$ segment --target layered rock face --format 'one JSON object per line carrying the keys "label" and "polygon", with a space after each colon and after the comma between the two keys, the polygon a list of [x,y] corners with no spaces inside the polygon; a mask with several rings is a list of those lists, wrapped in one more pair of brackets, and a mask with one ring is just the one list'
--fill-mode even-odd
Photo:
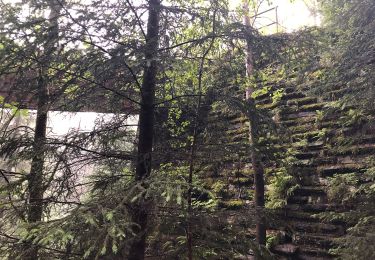
{"label": "layered rock face", "polygon": [[[367,168],[367,159],[375,153],[375,130],[371,120],[360,118],[351,122],[346,118],[350,109],[355,111],[356,107],[349,107],[336,109],[335,104],[342,96],[344,92],[339,86],[321,96],[315,95],[309,86],[278,83],[271,86],[269,92],[260,95],[256,98],[259,107],[273,112],[273,119],[280,133],[283,137],[273,143],[274,147],[292,149],[295,160],[293,164],[293,176],[297,187],[286,199],[286,205],[280,208],[278,216],[282,221],[275,223],[270,223],[271,233],[282,231],[282,237],[272,249],[274,253],[285,259],[329,259],[335,257],[329,251],[334,245],[334,239],[344,235],[348,227],[346,223],[336,222],[324,222],[315,215],[326,212],[342,212],[350,210],[350,205],[332,202],[328,195],[328,189],[329,178],[342,174],[351,173],[361,174]],[[212,189],[217,191],[218,196],[221,200],[219,206],[231,210],[245,210],[252,207],[252,178],[251,161],[247,155],[246,144],[248,144],[248,123],[245,117],[238,114],[228,114],[223,120],[223,115],[219,113],[211,113],[213,130],[226,132],[226,136],[217,137],[221,142],[229,147],[237,145],[237,149],[216,162],[217,169],[209,171],[208,179]],[[265,155],[264,162],[267,168],[266,179],[271,178],[273,172],[277,171],[277,164]],[[276,103],[272,97],[272,93],[281,89],[283,94]],[[237,221],[231,217],[231,224]],[[229,125],[224,125],[221,121],[226,121]],[[277,135],[272,138],[278,139]]]}
{"label": "layered rock face", "polygon": [[375,153],[375,134],[373,120],[364,119],[352,120],[345,118],[349,110],[355,110],[355,107],[350,107],[330,110],[343,93],[341,88],[334,89],[319,97],[314,96],[311,92],[306,89],[296,87],[285,89],[285,93],[278,107],[284,107],[279,115],[278,124],[285,127],[292,140],[292,146],[296,151],[297,166],[296,171],[299,186],[288,199],[283,212],[290,234],[288,243],[274,247],[276,253],[295,259],[324,259],[334,257],[328,251],[334,244],[334,239],[345,234],[346,227],[345,223],[335,222],[324,223],[315,215],[325,212],[341,212],[350,210],[350,206],[332,202],[327,194],[329,193],[328,180],[335,175],[350,173],[360,174],[367,168],[367,159]]}

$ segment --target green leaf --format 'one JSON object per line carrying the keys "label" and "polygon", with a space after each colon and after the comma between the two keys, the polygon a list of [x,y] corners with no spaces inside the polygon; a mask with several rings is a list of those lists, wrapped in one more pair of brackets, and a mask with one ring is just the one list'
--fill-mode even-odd
{"label": "green leaf", "polygon": [[105,217],[108,221],[112,221],[113,217],[114,216],[113,211],[110,211],[106,213]]}
{"label": "green leaf", "polygon": [[105,254],[107,250],[106,245],[104,245],[101,250],[100,253],[102,255],[104,255]]}
{"label": "green leaf", "polygon": [[112,245],[112,251],[113,253],[117,253],[118,251],[118,247],[115,241],[114,241]]}

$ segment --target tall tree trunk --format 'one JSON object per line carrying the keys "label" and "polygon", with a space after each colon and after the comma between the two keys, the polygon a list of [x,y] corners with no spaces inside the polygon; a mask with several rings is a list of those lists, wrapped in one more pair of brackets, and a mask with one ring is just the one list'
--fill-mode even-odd
{"label": "tall tree trunk", "polygon": [[[156,83],[157,67],[157,60],[156,60],[159,42],[159,23],[160,9],[161,5],[160,0],[149,0],[149,12],[147,28],[145,56],[145,64],[143,80],[141,88],[141,107],[139,121],[139,137],[137,157],[136,172],[135,177],[137,181],[141,181],[150,175],[151,169],[153,143],[154,125],[154,104]],[[141,203],[135,207],[132,213],[133,221],[139,225],[139,228],[136,232],[137,238],[132,244],[129,251],[129,260],[139,260],[144,259],[145,253],[148,217],[147,216],[148,212],[146,203]]]}
{"label": "tall tree trunk", "polygon": [[[265,221],[263,215],[263,210],[265,205],[264,192],[264,170],[263,166],[259,152],[258,142],[259,138],[259,119],[256,108],[255,101],[252,97],[252,94],[254,90],[250,85],[246,90],[246,98],[250,107],[251,114],[249,120],[250,120],[249,137],[250,141],[252,145],[251,157],[252,165],[254,173],[254,181],[255,191],[254,202],[256,209],[257,216],[256,229],[256,234],[257,242],[261,245],[266,245],[266,230]],[[254,63],[253,58],[252,47],[249,39],[247,39],[246,46],[246,51],[247,55],[246,60],[246,66],[247,78],[254,74],[253,73],[254,69],[253,65]],[[248,0],[244,0],[243,4],[244,18],[244,25],[246,26],[247,30],[251,30],[251,19],[249,13],[249,4]]]}
{"label": "tall tree trunk", "polygon": [[[56,48],[58,39],[58,21],[57,21],[61,8],[60,4],[52,0],[49,2],[51,11],[49,18],[49,27],[47,39],[44,51],[42,59],[41,57],[38,79],[38,88],[37,96],[38,100],[37,105],[37,114],[34,138],[34,146],[33,144],[34,155],[32,159],[30,172],[28,178],[29,203],[27,211],[27,221],[31,224],[39,222],[42,220],[43,208],[43,196],[45,189],[43,182],[44,164],[45,160],[46,140],[47,118],[49,107],[50,106],[48,88],[48,68],[52,58],[52,55]],[[38,259],[38,254],[39,248],[30,242],[26,244],[25,259],[35,260]]]}
{"label": "tall tree trunk", "polygon": [[259,124],[260,124],[258,115],[256,112],[256,106],[253,98],[249,98],[248,103],[251,108],[250,111],[255,111],[250,117],[250,131],[249,136],[252,147],[251,152],[251,156],[252,166],[254,173],[254,183],[255,189],[254,204],[256,208],[256,213],[257,217],[256,222],[256,235],[257,241],[259,245],[266,245],[266,228],[264,214],[265,199],[264,174],[264,169],[263,164],[261,160],[261,156],[259,152],[259,145],[258,143],[260,135],[259,134]]}
{"label": "tall tree trunk", "polygon": [[[46,84],[43,78],[41,77],[38,84],[38,102],[36,123],[34,139],[34,156],[32,160],[30,173],[28,179],[29,201],[29,205],[27,215],[27,219],[30,224],[42,221],[43,205],[43,195],[44,191],[43,184],[43,173],[45,154],[46,128],[47,124],[48,102],[48,93]],[[26,259],[38,259],[38,247],[30,244],[27,246],[26,253]]]}

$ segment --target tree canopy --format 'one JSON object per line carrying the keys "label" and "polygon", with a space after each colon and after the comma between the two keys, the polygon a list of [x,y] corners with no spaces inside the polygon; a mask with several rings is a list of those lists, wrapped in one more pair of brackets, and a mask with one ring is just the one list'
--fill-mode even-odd
{"label": "tree canopy", "polygon": [[[231,11],[227,0],[187,1],[174,0],[118,1],[27,0],[13,3],[0,3],[0,134],[0,256],[5,259],[237,259],[275,259],[279,255],[352,258],[369,259],[374,255],[372,248],[374,233],[374,163],[371,157],[374,137],[374,27],[375,4],[370,0],[324,0],[309,6],[314,14],[321,13],[324,19],[321,27],[305,28],[293,33],[261,34],[252,24],[263,1],[242,1],[243,6]],[[82,132],[78,128],[60,136],[51,135],[48,122],[53,111],[110,113],[108,120],[97,118],[93,130]],[[315,233],[332,231],[332,243],[328,243]],[[313,229],[318,217],[326,222]],[[301,232],[314,234],[307,238],[298,238]]]}

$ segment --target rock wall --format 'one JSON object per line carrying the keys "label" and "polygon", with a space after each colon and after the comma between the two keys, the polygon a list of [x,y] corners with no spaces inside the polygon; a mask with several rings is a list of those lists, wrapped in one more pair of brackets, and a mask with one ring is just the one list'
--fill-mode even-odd
{"label": "rock wall", "polygon": [[276,247],[276,252],[300,259],[322,259],[334,257],[327,252],[333,246],[334,238],[344,235],[346,228],[345,223],[323,223],[315,215],[323,212],[332,211],[338,212],[350,209],[348,205],[339,205],[331,202],[327,195],[327,188],[328,178],[336,174],[351,173],[359,174],[365,170],[367,159],[375,153],[375,134],[372,121],[364,118],[347,118],[356,107],[344,107],[338,108],[334,105],[342,95],[342,88],[338,87],[318,97],[311,93],[311,89],[302,87],[285,88],[286,93],[278,107],[282,109],[279,115],[278,124],[286,128],[294,143],[292,145],[296,150],[298,181],[301,187],[294,191],[283,211],[285,219],[291,232],[289,243],[296,246],[294,254],[285,251],[283,246]]}
{"label": "rock wall", "polygon": [[[274,119],[281,135],[289,136],[280,143],[280,139],[272,145],[293,149],[295,158],[294,167],[294,177],[299,187],[288,197],[286,205],[280,211],[281,222],[270,224],[272,229],[269,234],[282,231],[283,237],[271,250],[282,258],[291,259],[329,259],[334,257],[328,250],[334,246],[334,239],[345,234],[347,227],[345,223],[335,222],[323,223],[315,214],[332,211],[339,212],[350,210],[350,206],[332,203],[327,195],[328,179],[336,174],[351,173],[361,174],[366,168],[366,159],[375,154],[375,136],[374,125],[368,119],[358,118],[351,121],[346,118],[350,110],[355,111],[354,107],[337,108],[335,104],[344,94],[343,88],[337,87],[319,96],[313,93],[311,87],[305,84],[297,85],[292,83],[279,82],[269,86],[271,91],[257,96],[257,106],[274,112]],[[245,117],[235,113],[226,114],[223,119],[222,113],[212,113],[211,118],[216,131],[226,131],[226,136],[216,137],[227,147],[237,147],[232,153],[228,153],[226,157],[216,162],[216,170],[211,169],[207,177],[210,183],[211,189],[215,191],[221,201],[218,206],[232,210],[251,208],[252,198],[252,171],[247,149],[248,139],[248,123]],[[271,175],[276,165],[270,158],[265,158],[265,163],[268,168],[266,178]],[[275,103],[271,93],[278,90],[282,90],[283,96]]]}

